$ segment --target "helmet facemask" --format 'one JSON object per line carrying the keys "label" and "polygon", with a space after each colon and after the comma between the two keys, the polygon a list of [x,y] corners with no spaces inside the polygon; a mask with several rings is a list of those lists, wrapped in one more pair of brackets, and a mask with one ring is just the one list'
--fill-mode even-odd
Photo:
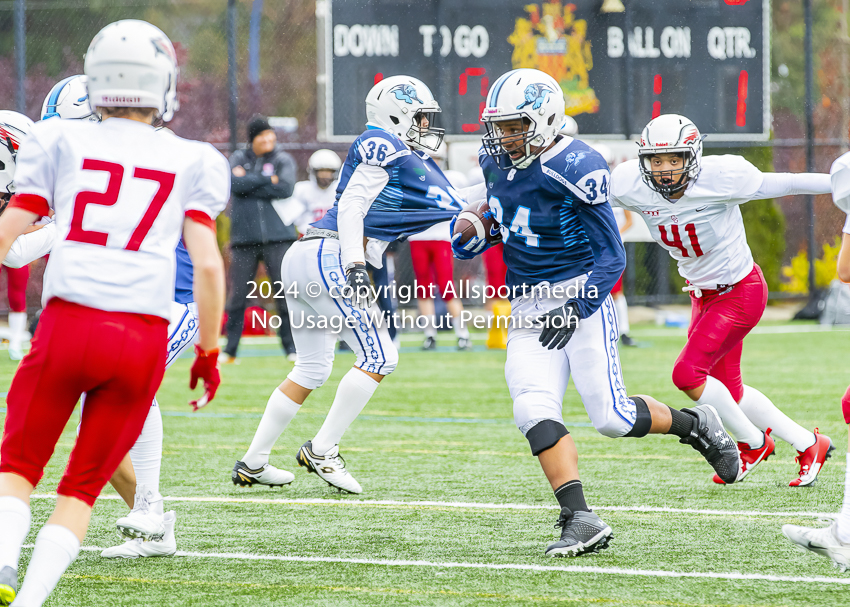
{"label": "helmet facemask", "polygon": [[[639,154],[639,166],[643,181],[652,189],[668,199],[672,196],[686,189],[698,174],[699,170],[698,160],[693,152],[689,150],[673,150],[661,152],[643,153]],[[663,153],[678,154],[682,160],[681,168],[673,170],[653,170],[651,163],[653,157],[658,156]]]}
{"label": "helmet facemask", "polygon": [[408,143],[413,147],[420,150],[425,150],[433,152],[439,148],[444,138],[445,130],[441,128],[436,127],[437,120],[441,112],[440,108],[427,108],[429,109],[418,110],[413,114],[411,125],[405,136]]}
{"label": "helmet facemask", "polygon": [[[544,135],[537,132],[537,123],[522,111],[515,114],[503,114],[492,120],[484,120],[487,133],[482,139],[482,144],[487,154],[495,158],[500,168],[504,170],[512,168],[522,169],[526,168],[544,151],[545,139]],[[523,127],[523,131],[512,133],[506,133],[502,124],[514,121],[520,121]]]}
{"label": "helmet facemask", "polygon": [[11,159],[9,163],[5,163],[0,159],[0,171],[6,171],[10,181],[6,188],[7,192],[0,191],[0,215],[4,211],[11,197],[15,191],[14,181],[10,180],[14,177],[17,151],[10,136],[4,133],[0,144],[7,149]]}

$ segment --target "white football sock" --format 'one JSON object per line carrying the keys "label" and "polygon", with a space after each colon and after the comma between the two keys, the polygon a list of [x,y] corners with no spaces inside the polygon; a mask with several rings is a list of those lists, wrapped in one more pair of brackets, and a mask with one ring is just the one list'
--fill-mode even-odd
{"label": "white football sock", "polygon": [[340,382],[331,408],[322,426],[312,441],[313,453],[317,455],[323,455],[339,443],[344,433],[364,408],[377,388],[379,383],[357,368],[351,368]]}
{"label": "white football sock", "polygon": [[250,469],[257,469],[269,463],[271,451],[275,443],[302,406],[293,401],[276,387],[269,399],[264,413],[251,444],[242,460]]}
{"label": "white football sock", "polygon": [[845,470],[845,484],[843,504],[838,516],[837,527],[837,535],[839,540],[844,543],[850,543],[850,453],[846,455],[847,461],[847,466]]}
{"label": "white football sock", "polygon": [[628,305],[625,296],[619,296],[613,299],[617,315],[619,330],[619,336],[629,333],[630,327],[628,313]]}
{"label": "white football sock", "polygon": [[781,411],[760,391],[744,384],[744,394],[739,406],[750,421],[763,431],[768,428],[772,428],[772,434],[790,444],[798,451],[803,451],[815,444],[816,439],[813,433],[796,423]]}
{"label": "white football sock", "polygon": [[62,575],[78,555],[80,548],[80,543],[75,534],[65,527],[53,524],[47,524],[42,528],[37,537],[34,550],[26,572],[26,576],[14,604],[21,607],[38,607],[42,605],[59,581]]}
{"label": "white football sock", "polygon": [[428,318],[428,322],[424,330],[425,337],[431,337],[436,338],[437,334],[436,321],[436,316],[431,314]]}
{"label": "white football sock", "polygon": [[452,317],[452,323],[455,334],[457,338],[468,339],[470,335],[465,323],[464,324],[459,316],[457,317]]}
{"label": "white football sock", "polygon": [[155,398],[153,406],[151,406],[140,436],[129,452],[135,472],[137,485],[144,485],[156,495],[159,495],[159,489],[162,458],[163,428],[161,412]]}
{"label": "white football sock", "polygon": [[8,317],[9,327],[10,331],[9,336],[10,347],[21,347],[26,329],[27,317],[26,312],[9,312]]}
{"label": "white football sock", "polygon": [[0,536],[0,570],[7,566],[17,570],[21,548],[30,528],[31,516],[29,506],[18,498],[10,496],[0,497],[0,528],[2,532]]}
{"label": "white football sock", "polygon": [[711,405],[716,409],[725,427],[737,442],[746,443],[751,449],[758,448],[764,445],[764,435],[746,416],[727,388],[720,381],[708,375],[703,393],[697,402],[701,405]]}

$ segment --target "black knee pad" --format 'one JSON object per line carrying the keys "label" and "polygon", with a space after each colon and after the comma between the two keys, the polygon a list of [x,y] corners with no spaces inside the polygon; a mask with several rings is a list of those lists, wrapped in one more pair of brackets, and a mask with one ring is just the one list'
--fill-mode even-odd
{"label": "black knee pad", "polygon": [[560,439],[569,434],[565,426],[559,422],[552,420],[543,420],[534,426],[527,432],[526,437],[530,445],[532,455],[536,456],[555,445]]}
{"label": "black knee pad", "polygon": [[632,428],[628,433],[623,436],[628,437],[643,437],[647,435],[651,429],[652,421],[650,412],[646,403],[641,397],[633,396],[629,398],[636,404],[636,419]]}

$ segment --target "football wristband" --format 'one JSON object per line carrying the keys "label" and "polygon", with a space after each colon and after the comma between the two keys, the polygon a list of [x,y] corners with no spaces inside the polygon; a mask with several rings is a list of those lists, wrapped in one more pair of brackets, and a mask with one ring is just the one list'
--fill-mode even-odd
{"label": "football wristband", "polygon": [[220,352],[220,348],[216,347],[207,351],[202,350],[199,345],[196,345],[195,351],[197,356],[201,358],[207,358],[213,356],[218,356]]}

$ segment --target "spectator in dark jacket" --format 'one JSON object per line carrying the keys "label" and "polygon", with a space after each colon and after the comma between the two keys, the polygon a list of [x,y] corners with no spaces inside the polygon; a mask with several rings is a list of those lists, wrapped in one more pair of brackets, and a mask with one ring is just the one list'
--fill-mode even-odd
{"label": "spectator in dark jacket", "polygon": [[[232,174],[231,244],[232,262],[230,267],[231,295],[227,308],[228,316],[226,325],[227,345],[224,351],[224,362],[234,362],[243,328],[246,299],[252,289],[248,283],[255,279],[259,260],[263,261],[273,286],[272,293],[280,292],[281,264],[284,255],[297,236],[295,225],[285,226],[271,201],[291,197],[296,179],[296,164],[293,158],[277,145],[276,134],[265,117],[255,116],[248,124],[248,148],[235,151],[229,158]],[[279,336],[286,354],[294,359],[295,352],[285,298],[281,295],[275,302],[281,321]]]}

